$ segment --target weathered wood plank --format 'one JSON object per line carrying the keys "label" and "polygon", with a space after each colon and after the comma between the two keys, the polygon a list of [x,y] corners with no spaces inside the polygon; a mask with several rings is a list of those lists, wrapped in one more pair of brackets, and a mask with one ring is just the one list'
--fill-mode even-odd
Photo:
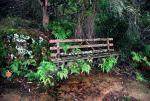
{"label": "weathered wood plank", "polygon": [[[108,46],[113,46],[112,42],[111,44],[95,44],[91,45],[93,44],[89,45],[76,45],[68,47],[68,49],[81,48],[86,48],[99,47],[104,47],[110,45]],[[55,47],[50,47],[50,50],[57,50],[58,48],[58,47],[54,46]],[[63,49],[63,47],[59,47],[60,48],[58,49]]]}
{"label": "weathered wood plank", "polygon": [[105,41],[110,40],[108,41],[113,41],[113,38],[96,38],[94,39],[67,39],[63,40],[59,39],[53,40],[49,40],[49,43],[53,43],[62,42],[79,42],[90,41],[94,41],[92,42],[97,41]]}

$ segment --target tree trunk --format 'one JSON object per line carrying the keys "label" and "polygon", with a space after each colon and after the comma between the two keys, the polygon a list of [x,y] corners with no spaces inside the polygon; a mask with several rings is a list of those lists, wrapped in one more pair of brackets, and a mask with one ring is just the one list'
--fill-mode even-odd
{"label": "tree trunk", "polygon": [[92,14],[88,16],[85,18],[84,26],[83,24],[84,29],[83,27],[84,31],[84,34],[85,38],[91,39],[95,37],[95,21],[94,23],[95,19],[95,14]]}
{"label": "tree trunk", "polygon": [[43,7],[43,20],[42,21],[44,29],[48,30],[47,29],[47,26],[49,22],[49,16],[47,10],[47,8]]}
{"label": "tree trunk", "polygon": [[93,5],[92,9],[93,10],[89,12],[91,12],[89,15],[85,15],[84,18],[83,22],[83,26],[84,38],[91,39],[95,37],[95,19],[96,13],[95,8],[96,2],[93,1],[92,7]]}
{"label": "tree trunk", "polygon": [[43,17],[42,21],[43,27],[47,32],[48,29],[47,28],[49,21],[48,8],[47,10],[48,6],[48,0],[39,0],[40,5],[41,5],[43,13],[42,11],[43,15]]}
{"label": "tree trunk", "polygon": [[91,13],[92,14],[86,15],[87,10],[86,12],[86,7],[85,6],[87,5],[88,1],[85,0],[83,3],[82,7],[81,11],[82,9],[82,11],[79,15],[77,19],[78,19],[77,25],[75,31],[75,38],[79,38],[86,39],[86,38],[91,39],[95,37],[95,18],[96,14],[95,7],[96,3],[97,2],[93,1],[92,7],[93,5]]}
{"label": "tree trunk", "polygon": [[75,37],[76,39],[80,39],[84,37],[82,36],[83,34],[82,26],[81,19],[81,15],[79,15],[77,19],[78,19],[77,24],[75,30]]}

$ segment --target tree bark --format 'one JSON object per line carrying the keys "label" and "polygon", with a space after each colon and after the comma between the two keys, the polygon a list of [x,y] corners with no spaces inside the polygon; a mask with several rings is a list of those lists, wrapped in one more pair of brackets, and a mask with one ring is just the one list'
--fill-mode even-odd
{"label": "tree bark", "polygon": [[86,12],[86,7],[84,6],[86,6],[88,1],[85,0],[82,6],[82,10],[81,8],[82,11],[79,15],[77,19],[78,19],[77,25],[75,31],[75,38],[80,38],[84,39],[88,38],[86,39],[91,39],[95,37],[95,21],[96,11],[96,7],[95,9],[96,2],[93,1],[92,4],[92,9],[91,14],[88,15],[86,14],[87,10]]}
{"label": "tree bark", "polygon": [[95,18],[96,14],[95,7],[95,2],[93,2],[92,7],[93,5],[92,10],[92,11],[90,15],[89,15],[85,18],[85,22],[84,26],[85,28],[84,29],[85,37],[89,39],[95,38]]}
{"label": "tree bark", "polygon": [[94,38],[95,36],[95,14],[94,14],[87,16],[85,19],[83,27],[85,28],[83,28],[84,30],[84,37],[90,39]]}
{"label": "tree bark", "polygon": [[80,39],[83,38],[83,32],[81,20],[81,16],[80,13],[77,19],[77,22],[75,30],[75,37],[76,39]]}
{"label": "tree bark", "polygon": [[46,31],[49,30],[47,28],[49,21],[48,8],[47,10],[48,6],[48,0],[38,0],[42,8],[43,17],[42,22],[43,26]]}

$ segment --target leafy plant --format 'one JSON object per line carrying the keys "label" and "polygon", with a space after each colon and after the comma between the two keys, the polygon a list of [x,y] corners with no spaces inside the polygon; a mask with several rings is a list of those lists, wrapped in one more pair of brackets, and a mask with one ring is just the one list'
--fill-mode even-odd
{"label": "leafy plant", "polygon": [[36,72],[30,71],[24,76],[26,77],[28,81],[31,81],[38,80],[38,76]]}
{"label": "leafy plant", "polygon": [[102,59],[102,64],[99,64],[100,67],[103,72],[107,72],[107,73],[111,71],[113,67],[117,62],[117,58],[116,58],[112,56],[105,58]]}
{"label": "leafy plant", "polygon": [[73,51],[74,54],[78,54],[82,52],[81,51],[79,48],[74,48]]}
{"label": "leafy plant", "polygon": [[144,55],[149,56],[150,54],[150,45],[145,45],[144,48]]}
{"label": "leafy plant", "polygon": [[68,50],[71,45],[70,44],[62,43],[60,45],[63,49],[66,54]]}
{"label": "leafy plant", "polygon": [[141,54],[140,53],[132,52],[131,51],[133,61],[139,62],[143,61],[141,60],[143,59]]}
{"label": "leafy plant", "polygon": [[130,53],[132,54],[132,59],[134,63],[138,65],[141,64],[146,66],[150,66],[150,63],[147,56],[144,56],[144,52],[143,54],[138,52],[134,52]]}
{"label": "leafy plant", "polygon": [[91,66],[84,60],[83,59],[79,59],[78,61],[77,59],[77,62],[79,65],[82,73],[87,73],[88,75],[91,69]]}
{"label": "leafy plant", "polygon": [[136,80],[141,81],[145,81],[145,80],[142,74],[138,72],[136,72]]}
{"label": "leafy plant", "polygon": [[60,70],[57,72],[57,77],[61,80],[69,78],[68,77],[68,69],[64,68],[64,65],[62,65]]}
{"label": "leafy plant", "polygon": [[79,65],[77,62],[70,62],[69,65],[69,67],[71,74],[80,74],[80,70]]}
{"label": "leafy plant", "polygon": [[53,30],[52,31],[52,34],[56,37],[54,38],[61,39],[65,39],[69,37],[70,37],[71,33],[72,35],[72,29],[71,31],[72,27],[72,23],[66,20],[59,20],[57,21],[53,21],[53,24],[52,22],[50,26],[49,24],[49,29]]}
{"label": "leafy plant", "polygon": [[142,15],[142,20],[145,26],[149,26],[150,24],[150,12],[144,12],[143,17]]}
{"label": "leafy plant", "polygon": [[20,70],[19,66],[20,67],[22,62],[20,61],[22,60],[15,59],[10,66],[11,71],[16,74],[19,75],[20,75],[20,71],[19,68]]}
{"label": "leafy plant", "polygon": [[46,85],[51,84],[49,85],[54,85],[53,78],[50,74],[52,72],[56,71],[56,65],[54,63],[46,61],[42,61],[40,65],[40,67],[38,67],[37,76],[41,82],[42,83],[46,86]]}

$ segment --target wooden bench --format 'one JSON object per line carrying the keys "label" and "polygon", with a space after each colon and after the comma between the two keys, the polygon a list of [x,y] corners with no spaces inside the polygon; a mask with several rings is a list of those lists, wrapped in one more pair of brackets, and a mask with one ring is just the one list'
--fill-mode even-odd
{"label": "wooden bench", "polygon": [[[51,60],[55,62],[62,62],[73,61],[77,59],[85,59],[92,58],[90,59],[105,57],[112,55],[113,55],[117,56],[118,54],[118,53],[114,51],[113,38],[97,38],[93,39],[71,39],[59,40],[61,39],[51,40],[49,41],[50,45],[51,56]],[[67,48],[67,49],[69,51],[65,52],[63,46],[62,48],[61,44],[70,44]],[[72,51],[76,49],[80,49],[80,52],[74,52]]]}

